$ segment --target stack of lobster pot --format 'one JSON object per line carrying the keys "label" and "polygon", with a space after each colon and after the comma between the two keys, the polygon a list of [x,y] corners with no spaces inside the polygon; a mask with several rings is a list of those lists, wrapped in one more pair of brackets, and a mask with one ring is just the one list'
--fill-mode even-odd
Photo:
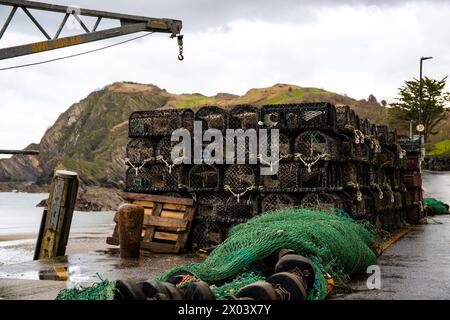
{"label": "stack of lobster pot", "polygon": [[[386,127],[373,125],[367,120],[359,119],[349,107],[336,108],[331,103],[303,103],[284,105],[266,105],[260,108],[249,105],[240,105],[227,109],[211,106],[205,106],[195,111],[188,109],[170,109],[136,112],[131,115],[129,123],[129,142],[127,148],[127,160],[126,191],[131,192],[193,197],[197,206],[195,224],[191,230],[192,248],[198,250],[212,248],[223,241],[233,225],[244,222],[258,214],[292,206],[301,206],[327,210],[341,209],[357,219],[367,219],[388,230],[397,228],[402,220],[402,209],[406,204],[405,188],[400,181],[399,158],[403,154],[396,140],[395,132]],[[191,157],[191,163],[172,163],[172,151],[179,142],[170,141],[172,133],[179,128],[186,128],[192,147],[182,155]],[[266,145],[270,148],[273,129],[279,129],[279,158],[270,160],[259,149],[264,132],[268,138]],[[227,142],[227,129],[242,130],[247,133],[253,130],[257,135],[257,142],[245,137],[245,143],[233,143],[231,154]],[[208,129],[214,129],[222,141],[210,137],[211,133]],[[219,146],[211,150],[211,141],[219,142]],[[215,163],[205,161],[207,155],[213,156]],[[198,160],[198,154],[203,155],[203,159]]]}
{"label": "stack of lobster pot", "polygon": [[416,224],[420,222],[424,215],[423,206],[423,193],[422,188],[421,165],[421,153],[419,141],[413,141],[406,137],[401,137],[398,142],[406,152],[405,156],[402,160],[401,165],[401,181],[407,190],[405,205],[406,220],[410,223]]}
{"label": "stack of lobster pot", "polygon": [[[347,137],[340,135],[337,130],[336,123],[336,110],[334,106],[328,103],[302,103],[304,104],[281,105],[271,105],[263,106],[261,110],[262,123],[265,128],[279,130],[280,159],[277,175],[267,175],[261,176],[260,190],[261,194],[261,211],[265,212],[288,206],[302,206],[328,210],[332,208],[346,209],[347,195],[343,193],[344,186],[343,171],[346,150],[343,141],[348,141]],[[261,163],[262,167],[269,164]]]}
{"label": "stack of lobster pot", "polygon": [[408,203],[408,197],[407,190],[401,179],[401,168],[405,159],[406,153],[397,142],[397,135],[396,130],[384,125],[379,125],[376,127],[379,144],[381,148],[377,158],[378,175],[378,179],[377,183],[381,190],[379,196],[382,206],[379,214],[381,225],[383,229],[391,232],[404,225],[406,218],[405,208]]}

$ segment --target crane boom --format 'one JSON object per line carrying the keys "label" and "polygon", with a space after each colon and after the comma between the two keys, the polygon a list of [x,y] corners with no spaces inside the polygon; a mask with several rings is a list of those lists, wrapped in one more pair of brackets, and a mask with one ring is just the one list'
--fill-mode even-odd
{"label": "crane boom", "polygon": [[[6,20],[0,30],[0,40],[3,37],[18,9],[24,10],[24,12],[45,37],[46,40],[39,42],[26,44],[10,47],[0,49],[0,60],[38,53],[57,49],[116,37],[141,32],[169,33],[172,38],[177,37],[178,41],[179,51],[178,59],[183,61],[183,37],[180,33],[182,28],[182,21],[165,18],[157,18],[133,15],[86,9],[72,6],[66,6],[50,4],[39,2],[20,0],[0,0],[0,6],[8,6],[12,7],[10,12]],[[64,14],[61,23],[52,38],[47,31],[32,14],[31,10],[35,10],[60,13]],[[75,18],[84,32],[76,35],[60,38],[61,33],[71,15]],[[121,26],[102,30],[98,30],[99,25],[103,19],[115,20],[120,22]],[[0,154],[12,154],[35,155],[40,153],[36,150],[0,150]],[[88,28],[81,18],[84,17],[96,17],[97,19],[92,29]]]}
{"label": "crane boom", "polygon": [[[182,21],[165,18],[156,18],[124,14],[66,6],[21,0],[0,0],[0,5],[8,6],[12,7],[10,12],[3,26],[0,30],[0,40],[9,26],[11,21],[19,8],[23,10],[25,13],[47,39],[43,41],[0,49],[0,60],[42,52],[81,44],[125,35],[140,32],[146,32],[169,33],[172,37],[178,37],[180,46],[182,47],[181,37]],[[64,15],[58,29],[52,38],[33,15],[29,10],[37,10],[51,12],[63,13]],[[77,20],[84,32],[73,36],[65,37],[59,37],[70,16],[73,16]],[[120,26],[118,27],[101,30],[97,30],[102,19],[106,19],[115,20],[120,22]],[[97,18],[94,27],[90,30],[82,20],[82,16]]]}

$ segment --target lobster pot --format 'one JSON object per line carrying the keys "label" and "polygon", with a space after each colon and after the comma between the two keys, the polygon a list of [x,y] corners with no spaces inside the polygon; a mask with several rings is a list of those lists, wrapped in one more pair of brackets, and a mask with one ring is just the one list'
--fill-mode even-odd
{"label": "lobster pot", "polygon": [[[292,160],[293,156],[293,139],[288,136],[288,135],[281,133],[279,133],[278,146],[280,161],[288,161]],[[272,142],[270,130],[268,130],[267,141],[266,151],[267,151],[266,155],[271,155],[271,152]],[[264,150],[259,150],[260,153],[263,154]],[[261,135],[259,139],[262,139]],[[259,141],[260,143],[263,141]]]}
{"label": "lobster pot", "polygon": [[422,186],[422,177],[420,172],[414,171],[410,171],[408,172],[402,172],[401,175],[401,181],[405,186],[407,188],[421,188]]}
{"label": "lobster pot", "polygon": [[354,188],[356,187],[356,183],[360,187],[366,187],[370,186],[371,179],[370,174],[370,167],[369,167],[360,163],[347,162],[343,164],[342,174],[343,178],[343,185],[347,187]]}
{"label": "lobster pot", "polygon": [[300,104],[276,105],[266,105],[261,108],[261,117],[266,128],[276,128],[285,131],[298,132],[304,130],[319,129],[336,131],[336,111],[334,106],[329,103],[302,103]]}
{"label": "lobster pot", "polygon": [[394,206],[396,210],[401,210],[403,208],[403,204],[402,193],[398,191],[396,191],[395,193],[394,191],[395,202]]}
{"label": "lobster pot", "polygon": [[227,163],[240,163],[245,162],[243,163],[257,164],[258,160],[258,143],[257,138],[255,141],[251,141],[251,139],[246,136],[244,141],[235,138],[233,147],[234,151],[234,154],[230,154],[226,146],[226,142],[224,142],[226,153],[226,159]]}
{"label": "lobster pot", "polygon": [[223,189],[223,177],[221,173],[217,167],[213,165],[202,164],[200,165],[195,165],[189,170],[188,179],[188,189],[191,191],[218,191]]}
{"label": "lobster pot", "polygon": [[395,221],[394,212],[391,210],[386,210],[388,211],[384,211],[381,216],[382,225],[382,229],[388,232],[394,232],[396,228],[395,225],[396,224]]}
{"label": "lobster pot", "polygon": [[347,162],[343,164],[343,184],[344,186],[350,188],[354,188],[358,183],[359,185],[358,174],[358,165],[355,163],[349,162]]}
{"label": "lobster pot", "polygon": [[389,127],[388,130],[387,139],[387,143],[391,145],[393,145],[397,143],[397,130],[394,128]]}
{"label": "lobster pot", "polygon": [[422,204],[423,200],[423,194],[421,189],[409,189],[408,192],[413,206],[419,206]]}
{"label": "lobster pot", "polygon": [[166,109],[162,110],[158,109],[159,110],[141,111],[132,113],[129,120],[129,137],[134,138],[156,136],[167,136],[177,129],[184,128],[193,133],[193,128],[194,112],[189,109]]}
{"label": "lobster pot", "polygon": [[322,132],[318,131],[309,131],[302,133],[296,138],[295,143],[295,153],[301,155],[302,159],[307,162],[314,161],[317,159],[328,160],[342,160],[341,157],[339,148],[340,144],[336,139]]}
{"label": "lobster pot", "polygon": [[339,209],[344,210],[345,205],[341,197],[335,194],[322,192],[311,192],[313,193],[308,193],[302,197],[300,204],[302,207],[323,210],[328,211],[332,211],[335,209]]}
{"label": "lobster pot", "polygon": [[241,223],[246,221],[252,218],[258,214],[258,195],[252,194],[247,194],[240,197],[230,194],[226,201],[226,209],[225,216],[222,217],[222,221],[226,222]]}
{"label": "lobster pot", "polygon": [[225,171],[224,185],[231,189],[234,192],[243,192],[252,188],[258,188],[258,173],[256,168],[249,165],[244,165],[236,164],[228,167]]}
{"label": "lobster pot", "polygon": [[260,113],[260,109],[250,105],[238,105],[231,109],[229,116],[228,123],[228,129],[242,129],[244,130],[253,128],[254,129],[259,129]]}
{"label": "lobster pot", "polygon": [[193,251],[208,251],[212,249],[224,241],[226,238],[230,225],[219,223],[207,221],[198,221],[191,232],[192,246]]}
{"label": "lobster pot", "polygon": [[359,119],[357,119],[355,112],[348,106],[339,106],[341,107],[336,107],[336,120],[337,128],[341,131],[353,135],[355,129],[359,129]]}
{"label": "lobster pot", "polygon": [[388,183],[393,189],[395,189],[399,188],[400,184],[400,172],[395,170],[389,169],[385,171],[387,177]]}
{"label": "lobster pot", "polygon": [[381,200],[378,193],[370,190],[366,190],[368,191],[363,191],[365,203],[366,210],[366,214],[369,215],[373,215],[377,213],[377,212],[381,210]]}
{"label": "lobster pot", "polygon": [[374,157],[373,152],[373,151],[370,146],[366,143],[360,143],[358,144],[354,143],[355,157],[358,161],[367,162],[365,163],[370,163],[372,162]]}
{"label": "lobster pot", "polygon": [[386,148],[382,147],[382,148],[381,152],[377,154],[378,156],[378,164],[380,167],[387,168],[393,168],[395,167],[396,159],[396,154],[390,150]]}
{"label": "lobster pot", "polygon": [[364,118],[360,118],[359,125],[360,129],[363,133],[366,136],[370,136],[372,133],[372,125],[368,119]]}
{"label": "lobster pot", "polygon": [[272,194],[268,194],[262,199],[261,206],[261,212],[269,212],[274,211],[278,209],[286,208],[295,206],[297,203],[297,201],[295,197],[291,195],[278,193],[274,193]]}
{"label": "lobster pot", "polygon": [[392,189],[389,184],[385,184],[381,186],[383,193],[383,208],[386,210],[394,209],[395,207],[395,195]]}
{"label": "lobster pot", "polygon": [[223,193],[218,193],[207,192],[198,194],[197,205],[197,217],[203,221],[221,221],[222,218],[225,217],[227,212],[226,207],[226,203],[228,199],[227,195]]}
{"label": "lobster pot", "polygon": [[165,165],[161,165],[154,165],[140,169],[137,176],[134,169],[130,168],[127,172],[127,191],[132,192],[140,192],[144,193],[153,192],[175,192],[185,185],[186,177],[183,168],[179,166],[174,166],[171,170]]}
{"label": "lobster pot", "polygon": [[401,192],[402,198],[403,208],[407,208],[411,207],[413,203],[411,199],[410,195],[406,189],[405,191]]}
{"label": "lobster pot", "polygon": [[326,162],[319,165],[319,164],[312,167],[310,172],[307,167],[301,167],[300,170],[298,188],[301,191],[307,189],[307,190],[316,189],[318,190],[323,189],[334,190],[338,190],[342,189],[342,166],[334,164],[329,162]]}
{"label": "lobster pot", "polygon": [[[173,148],[180,142],[173,141],[172,142],[170,137],[164,137],[157,143],[156,147],[155,158],[156,156],[156,161],[160,163],[172,163],[172,155],[171,155]],[[181,153],[176,155],[178,159],[179,158],[186,157],[191,157],[191,155],[189,154],[185,154]],[[189,150],[187,150],[188,153],[192,152]]]}
{"label": "lobster pot", "polygon": [[269,192],[282,192],[297,191],[301,188],[300,181],[300,176],[303,169],[299,163],[293,162],[287,162],[283,163],[279,163],[278,171],[276,174],[268,175],[260,175],[261,183],[261,190]]}
{"label": "lobster pot", "polygon": [[149,139],[141,138],[137,138],[129,141],[126,148],[126,156],[133,165],[141,165],[145,162],[150,162],[150,159],[154,159],[154,147],[153,142]]}
{"label": "lobster pot", "polygon": [[344,205],[344,211],[350,214],[352,218],[356,219],[360,219],[365,217],[369,212],[368,207],[366,207],[366,199],[370,203],[369,195],[361,193],[361,198],[358,198],[358,193],[355,189],[354,191],[347,191],[342,193],[342,198]]}
{"label": "lobster pot", "polygon": [[377,125],[378,136],[377,137],[381,145],[382,144],[389,144],[388,140],[389,132],[389,127],[386,125]]}
{"label": "lobster pot", "polygon": [[198,110],[195,114],[195,120],[202,121],[202,129],[204,130],[213,129],[217,129],[223,131],[227,129],[228,117],[228,111],[224,109],[220,108],[216,106],[204,106]]}
{"label": "lobster pot", "polygon": [[371,167],[365,164],[361,163],[357,165],[358,175],[358,182],[360,186],[366,187],[370,187],[370,176],[369,174],[370,168]]}

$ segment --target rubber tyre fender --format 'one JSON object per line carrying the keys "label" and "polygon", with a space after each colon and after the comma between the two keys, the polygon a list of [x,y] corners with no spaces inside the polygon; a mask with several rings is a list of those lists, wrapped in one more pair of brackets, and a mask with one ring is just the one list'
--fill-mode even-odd
{"label": "rubber tyre fender", "polygon": [[282,257],[278,262],[275,267],[275,273],[285,272],[289,272],[297,268],[302,272],[307,285],[307,289],[313,288],[315,282],[315,278],[316,272],[311,260],[302,256],[293,254],[287,254]]}
{"label": "rubber tyre fender", "polygon": [[170,300],[183,300],[184,296],[184,295],[181,290],[177,288],[174,284],[167,282],[162,282],[161,284],[166,288],[170,295]]}
{"label": "rubber tyre fender", "polygon": [[170,293],[166,287],[163,283],[157,280],[153,279],[150,279],[145,281],[138,284],[138,285],[148,299],[165,300],[169,300],[170,298]]}
{"label": "rubber tyre fender", "polygon": [[239,298],[250,298],[256,300],[279,300],[279,297],[274,288],[271,284],[265,281],[258,281],[248,285],[242,288],[237,292],[236,297]]}
{"label": "rubber tyre fender", "polygon": [[280,272],[282,273],[277,273],[269,277],[266,281],[271,284],[280,286],[288,292],[290,296],[285,300],[306,300],[307,296],[306,289],[298,276],[294,274],[286,272]]}
{"label": "rubber tyre fender", "polygon": [[203,281],[195,281],[190,283],[186,289],[184,296],[184,300],[216,300],[216,298],[214,294],[207,283]]}
{"label": "rubber tyre fender", "polygon": [[121,300],[146,300],[146,296],[140,286],[135,283],[135,282],[128,280],[117,280],[116,283],[116,289],[117,289],[119,293],[119,297],[121,297]]}

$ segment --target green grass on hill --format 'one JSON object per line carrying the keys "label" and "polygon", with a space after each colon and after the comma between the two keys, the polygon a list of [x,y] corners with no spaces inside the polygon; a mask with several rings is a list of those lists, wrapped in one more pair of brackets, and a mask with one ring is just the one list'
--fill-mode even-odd
{"label": "green grass on hill", "polygon": [[450,154],[450,140],[444,140],[435,144],[431,144],[427,146],[427,155],[439,155]]}

